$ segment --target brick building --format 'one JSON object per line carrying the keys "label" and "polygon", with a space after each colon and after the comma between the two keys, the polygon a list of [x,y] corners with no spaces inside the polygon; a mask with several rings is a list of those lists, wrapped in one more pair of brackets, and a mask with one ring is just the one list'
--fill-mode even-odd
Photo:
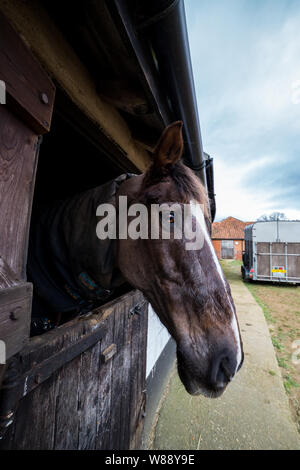
{"label": "brick building", "polygon": [[219,222],[214,222],[212,228],[212,241],[216,252],[219,259],[223,258],[232,259],[242,260],[242,255],[244,247],[244,227],[254,222],[245,222],[240,220],[233,217],[229,217]]}

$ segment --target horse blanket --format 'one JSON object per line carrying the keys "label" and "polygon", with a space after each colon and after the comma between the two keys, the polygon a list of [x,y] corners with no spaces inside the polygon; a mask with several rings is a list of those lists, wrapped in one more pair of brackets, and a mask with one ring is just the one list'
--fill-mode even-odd
{"label": "horse blanket", "polygon": [[45,207],[33,216],[30,233],[27,269],[28,279],[34,285],[33,310],[33,318],[51,318],[52,314],[79,313],[87,311],[102,303],[111,296],[114,289],[124,282],[120,272],[115,265],[115,256],[113,239],[99,240],[96,234],[96,226],[99,219],[96,215],[96,210],[99,204],[106,203],[115,204],[117,191],[122,183],[133,175],[129,174],[124,174],[111,181],[63,201],[58,201],[50,207]]}

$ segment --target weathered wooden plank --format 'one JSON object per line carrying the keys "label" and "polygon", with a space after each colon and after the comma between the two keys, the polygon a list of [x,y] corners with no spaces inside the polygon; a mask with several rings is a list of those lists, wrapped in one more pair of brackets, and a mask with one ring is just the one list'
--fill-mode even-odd
{"label": "weathered wooden plank", "polygon": [[121,440],[121,419],[122,401],[120,396],[124,383],[123,369],[124,361],[124,318],[131,305],[130,299],[126,299],[122,304],[119,304],[115,312],[115,316],[113,338],[113,342],[118,345],[118,350],[113,359],[112,378],[112,402],[113,406],[112,408],[110,428],[111,440],[112,449],[122,449]]}
{"label": "weathered wooden plank", "polygon": [[142,308],[142,313],[139,319],[140,320],[139,335],[140,335],[139,358],[140,377],[139,382],[139,397],[138,404],[139,402],[138,415],[138,422],[136,428],[136,436],[135,441],[136,449],[140,448],[144,423],[144,419],[146,411],[146,370],[147,348],[147,338],[148,316],[148,303],[145,303]]}
{"label": "weathered wooden plank", "polygon": [[58,388],[56,400],[54,448],[57,450],[76,450],[78,447],[79,425],[78,406],[79,381],[81,362],[81,357],[79,356],[59,370],[57,381],[58,381]]}
{"label": "weathered wooden plank", "polygon": [[55,420],[55,416],[57,393],[57,379],[58,373],[54,375],[22,399],[18,408],[15,420],[15,430],[11,447],[12,449],[25,450],[51,450],[54,446]]}
{"label": "weathered wooden plank", "polygon": [[[110,430],[111,414],[113,413],[114,405],[112,402],[112,367],[113,361],[109,361],[105,363],[101,363],[98,374],[95,378],[98,382],[99,386],[98,391],[97,416],[97,436],[95,445],[97,450],[107,450],[112,448],[110,437]],[[105,349],[113,342],[114,316],[115,315],[111,314],[105,320],[107,328],[107,334],[101,342],[101,349]]]}
{"label": "weathered wooden plank", "polygon": [[17,285],[20,281],[4,259],[0,256],[0,289],[2,289],[10,287]]}
{"label": "weathered wooden plank", "polygon": [[131,361],[132,365],[131,370],[131,409],[130,432],[130,449],[135,449],[139,448],[143,426],[143,410],[145,402],[145,382],[146,378],[145,374],[146,370],[146,352],[147,330],[147,305],[145,302],[141,310],[141,314],[133,316],[131,349]]}
{"label": "weathered wooden plank", "polygon": [[28,283],[24,283],[17,286],[10,287],[5,289],[0,289],[0,340],[4,341],[6,349],[6,360],[7,360],[22,349],[28,341],[29,337],[30,317],[32,293],[32,284]]}
{"label": "weathered wooden plank", "polygon": [[139,396],[138,392],[139,366],[139,360],[137,360],[139,352],[139,318],[135,315],[132,320],[132,331],[131,354],[131,379],[130,402],[131,413],[130,426],[130,442],[129,446],[131,450],[136,448],[136,427],[138,411],[139,402],[138,400]]}
{"label": "weathered wooden plank", "polygon": [[138,331],[137,329],[138,319],[135,315],[132,320],[132,329],[131,352],[131,359],[130,382],[130,420],[129,435],[130,437],[128,445],[129,445],[129,449],[135,449],[136,447],[135,435],[136,423],[136,419],[138,411],[138,405],[139,407],[138,398],[139,364],[139,360],[137,360],[137,354],[139,350],[138,338]]}
{"label": "weathered wooden plank", "polygon": [[100,354],[101,342],[98,342],[95,346],[84,352],[81,356],[80,377],[79,381],[78,400],[79,429],[78,444],[78,450],[92,450],[96,448],[97,426],[98,389],[99,385],[97,378],[100,367]]}
{"label": "weathered wooden plank", "polygon": [[130,411],[131,401],[130,397],[131,385],[130,381],[131,375],[131,318],[128,318],[129,311],[135,306],[142,301],[143,297],[137,290],[128,294],[113,302],[112,308],[106,310],[107,314],[106,319],[110,321],[107,325],[108,333],[101,346],[104,351],[111,342],[117,343],[118,352],[112,359],[106,363],[101,365],[99,379],[98,418],[98,434],[97,449],[128,449],[130,440]]}
{"label": "weathered wooden plank", "polygon": [[130,421],[131,411],[130,406],[131,380],[131,367],[133,366],[131,360],[131,352],[132,330],[132,316],[129,312],[133,304],[129,304],[123,314],[124,318],[124,326],[123,349],[122,385],[120,392],[121,409],[120,420],[120,449],[129,449],[130,439]]}
{"label": "weathered wooden plank", "polygon": [[1,79],[6,83],[6,101],[7,105],[12,105],[15,112],[19,113],[24,121],[38,134],[42,134],[49,131],[50,127],[55,93],[55,86],[19,36],[14,30],[2,13],[0,11],[0,73]]}
{"label": "weathered wooden plank", "polygon": [[36,164],[37,162],[37,149],[38,137],[21,122],[13,116],[6,106],[0,106],[0,166],[1,170],[0,177],[0,224],[1,228],[0,249],[1,255],[19,279],[25,280],[28,234]]}

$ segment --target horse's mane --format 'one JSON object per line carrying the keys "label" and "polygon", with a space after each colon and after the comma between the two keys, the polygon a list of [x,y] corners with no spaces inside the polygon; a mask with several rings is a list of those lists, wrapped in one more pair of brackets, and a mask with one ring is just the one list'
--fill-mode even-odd
{"label": "horse's mane", "polygon": [[210,219],[209,212],[209,201],[204,186],[191,169],[186,166],[181,160],[171,167],[159,168],[154,164],[152,164],[145,174],[143,181],[144,202],[158,202],[160,193],[159,185],[164,182],[173,181],[180,198],[180,202],[187,204],[192,200],[196,201],[204,205],[204,215],[206,219]]}

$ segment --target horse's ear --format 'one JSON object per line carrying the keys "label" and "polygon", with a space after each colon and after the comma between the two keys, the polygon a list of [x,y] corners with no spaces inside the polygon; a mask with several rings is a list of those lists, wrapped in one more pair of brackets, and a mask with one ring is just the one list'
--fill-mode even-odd
{"label": "horse's ear", "polygon": [[154,162],[156,166],[161,168],[166,167],[171,167],[181,158],[183,150],[182,121],[176,121],[167,127],[163,132],[154,152]]}

